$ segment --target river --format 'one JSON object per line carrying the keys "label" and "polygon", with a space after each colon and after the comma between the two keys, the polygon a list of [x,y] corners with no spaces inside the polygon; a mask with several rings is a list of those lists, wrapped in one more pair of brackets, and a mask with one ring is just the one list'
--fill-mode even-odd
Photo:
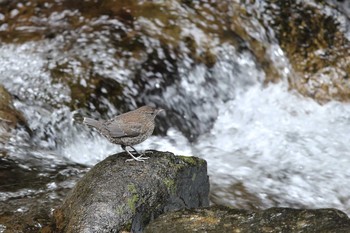
{"label": "river", "polygon": [[[174,20],[174,24],[182,23],[181,38],[191,37],[197,47],[195,52],[191,51],[190,42],[178,41],[179,45],[175,48],[173,34],[159,36],[164,26],[163,17],[153,21],[145,16],[135,16],[133,29],[138,31],[138,41],[126,46],[136,46],[129,50],[114,42],[126,43],[124,37],[119,41],[118,30],[134,33],[126,22],[103,14],[91,19],[76,9],[76,5],[66,6],[67,8],[42,18],[35,18],[43,28],[22,25],[20,29],[27,33],[45,31],[47,26],[42,21],[47,19],[48,24],[59,29],[58,33],[39,40],[11,43],[7,42],[0,45],[0,82],[14,97],[14,106],[23,113],[33,134],[31,136],[23,127],[12,131],[9,139],[2,143],[3,159],[0,166],[6,180],[0,184],[1,201],[4,211],[21,213],[28,212],[33,206],[28,201],[22,204],[21,200],[35,197],[34,203],[49,204],[51,208],[62,200],[65,194],[90,167],[112,154],[122,151],[120,147],[110,143],[96,132],[74,121],[76,114],[105,119],[143,104],[154,104],[166,109],[166,115],[159,117],[155,135],[135,148],[139,150],[153,149],[172,152],[179,155],[197,156],[207,160],[211,186],[211,203],[249,209],[275,207],[320,208],[336,208],[350,214],[350,133],[350,103],[335,98],[324,102],[306,95],[293,88],[289,79],[303,75],[295,71],[285,50],[262,25],[258,25],[256,19],[251,19],[250,36],[265,46],[265,53],[278,75],[278,81],[266,81],[272,79],[251,47],[247,48],[246,41],[226,42],[212,31],[221,30],[219,12],[214,13],[213,25],[206,25],[210,32],[204,31],[198,25],[205,12],[197,13],[186,6],[170,5],[179,11],[168,13],[186,15]],[[343,24],[345,38],[349,38],[348,17],[344,12],[332,9]],[[84,25],[77,25],[66,21],[65,17],[81,20]],[[141,41],[146,53],[135,54]],[[13,17],[21,13],[22,6],[17,4],[18,12],[11,10]],[[254,9],[264,7],[263,1],[257,1]],[[166,50],[162,41],[168,36]],[[211,63],[210,54],[215,54],[215,61]],[[1,20],[9,16],[0,12]],[[7,31],[6,25],[2,24],[2,31]],[[203,8],[211,10],[210,3]],[[211,50],[207,56],[207,46]],[[210,22],[210,13],[206,16]],[[198,18],[191,16],[199,14]]]}

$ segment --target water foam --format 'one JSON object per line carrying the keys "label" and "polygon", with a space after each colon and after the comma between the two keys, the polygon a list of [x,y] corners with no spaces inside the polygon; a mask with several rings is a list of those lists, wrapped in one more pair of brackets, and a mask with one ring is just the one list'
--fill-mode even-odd
{"label": "water foam", "polygon": [[347,168],[350,164],[350,148],[349,144],[350,136],[350,105],[337,102],[333,102],[323,105],[294,93],[290,92],[285,84],[272,84],[263,89],[260,85],[253,86],[246,92],[240,95],[235,99],[220,106],[219,115],[212,130],[199,138],[198,142],[194,147],[196,152],[209,161],[208,165],[211,181],[216,186],[220,186],[221,190],[216,195],[223,198],[225,204],[238,205],[236,196],[232,189],[236,184],[241,184],[262,203],[260,207],[282,206],[315,208],[330,207],[338,208],[349,212],[350,189],[348,183],[350,172]]}

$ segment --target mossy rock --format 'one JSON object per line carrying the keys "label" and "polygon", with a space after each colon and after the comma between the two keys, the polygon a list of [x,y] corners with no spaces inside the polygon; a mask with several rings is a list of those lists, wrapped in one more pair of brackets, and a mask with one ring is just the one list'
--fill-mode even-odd
{"label": "mossy rock", "polygon": [[55,221],[52,227],[52,231],[61,232],[71,232],[78,233],[88,229],[94,229],[98,232],[116,232],[123,230],[138,232],[152,219],[165,212],[185,208],[193,208],[203,206],[208,206],[209,183],[206,168],[206,162],[198,158],[190,158],[174,155],[168,152],[148,151],[147,156],[151,157],[145,162],[124,162],[129,156],[125,153],[116,154],[109,157],[95,166],[80,180],[72,191],[67,197],[61,207],[55,210]]}

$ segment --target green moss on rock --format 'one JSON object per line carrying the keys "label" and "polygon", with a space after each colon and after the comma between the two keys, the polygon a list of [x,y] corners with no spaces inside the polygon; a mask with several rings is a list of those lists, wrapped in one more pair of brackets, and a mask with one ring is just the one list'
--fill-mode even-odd
{"label": "green moss on rock", "polygon": [[136,211],[136,205],[139,200],[139,195],[136,188],[134,184],[129,184],[127,187],[129,192],[132,194],[131,198],[128,199],[127,202],[130,209],[134,212]]}
{"label": "green moss on rock", "polygon": [[169,192],[174,194],[176,190],[176,188],[175,181],[173,179],[169,178],[165,179],[163,181],[165,185],[169,191]]}
{"label": "green moss on rock", "polygon": [[202,160],[196,157],[190,156],[179,156],[180,159],[188,164],[192,165],[193,166],[199,165],[200,164],[206,161],[204,160]]}

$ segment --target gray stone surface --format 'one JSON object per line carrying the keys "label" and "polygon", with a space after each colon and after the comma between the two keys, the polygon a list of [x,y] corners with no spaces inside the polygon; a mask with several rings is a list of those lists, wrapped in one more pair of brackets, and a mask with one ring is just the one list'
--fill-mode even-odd
{"label": "gray stone surface", "polygon": [[186,233],[198,232],[217,233],[235,232],[246,233],[336,233],[346,233],[350,232],[350,220],[346,214],[336,209],[318,209],[312,210],[284,208],[271,208],[266,210],[252,211],[235,209],[219,206],[214,207],[189,210],[183,210],[167,213],[161,216],[149,224],[144,231],[146,233],[179,233],[177,232]]}
{"label": "gray stone surface", "polygon": [[72,191],[67,197],[61,207],[55,210],[54,214],[55,222],[53,231],[70,233],[113,232],[125,231],[142,232],[145,225],[151,220],[168,211],[186,208],[192,208],[208,206],[209,181],[207,174],[207,165],[205,160],[194,157],[175,156],[171,153],[155,152],[146,154],[151,158],[144,162],[125,162],[129,155],[122,153],[109,157],[95,166],[80,180]]}

